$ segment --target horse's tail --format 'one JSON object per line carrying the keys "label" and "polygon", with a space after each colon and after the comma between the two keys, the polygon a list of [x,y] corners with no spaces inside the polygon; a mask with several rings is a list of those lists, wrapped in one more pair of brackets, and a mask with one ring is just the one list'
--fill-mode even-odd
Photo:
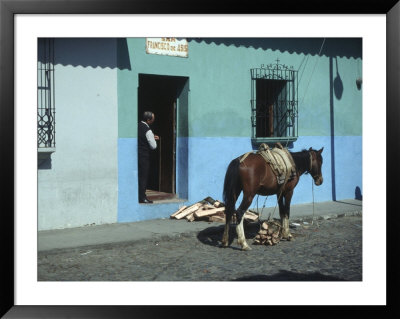
{"label": "horse's tail", "polygon": [[242,189],[242,185],[239,174],[239,169],[240,161],[238,157],[230,162],[225,175],[223,193],[223,199],[225,204],[225,208],[226,222],[229,223],[235,210],[235,205],[237,198],[240,193]]}

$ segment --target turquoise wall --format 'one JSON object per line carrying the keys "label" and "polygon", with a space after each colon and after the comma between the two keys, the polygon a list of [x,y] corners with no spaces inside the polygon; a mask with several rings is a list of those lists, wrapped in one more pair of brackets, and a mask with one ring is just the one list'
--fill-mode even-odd
{"label": "turquoise wall", "polygon": [[[278,57],[281,63],[299,69],[299,139],[289,146],[291,151],[298,151],[304,148],[324,148],[324,162],[323,166],[324,184],[315,189],[315,201],[354,198],[356,186],[362,190],[362,91],[356,87],[356,78],[362,76],[361,39],[235,39],[189,39],[189,56],[185,58],[145,54],[145,38],[129,38],[117,40],[118,78],[118,220],[122,222],[167,217],[182,203],[147,205],[139,205],[137,197],[137,128],[138,74],[151,74],[189,77],[190,88],[187,123],[188,129],[184,136],[178,136],[178,144],[187,145],[182,151],[187,163],[177,162],[177,170],[185,173],[188,182],[184,204],[190,204],[207,196],[222,200],[222,186],[226,167],[233,158],[252,149],[251,139],[250,106],[250,69],[274,62]],[[293,203],[304,203],[312,201],[311,180],[310,176],[303,176],[295,191]],[[267,206],[275,206],[276,199],[268,199]]]}
{"label": "turquoise wall", "polygon": [[[327,39],[322,50],[322,56],[312,55],[316,46],[319,50],[324,39],[306,39],[302,41],[309,44],[309,48],[304,45],[303,52],[299,53],[260,48],[261,43],[268,48],[270,40],[254,40],[255,46],[232,44],[226,40],[228,44],[193,40],[189,42],[189,58],[184,58],[146,54],[144,38],[118,39],[118,56],[119,60],[118,85],[119,111],[119,137],[136,137],[136,126],[131,124],[136,122],[138,73],[165,75],[184,76],[190,78],[191,94],[191,101],[189,117],[189,135],[214,137],[219,136],[233,136],[248,137],[251,131],[250,114],[250,69],[272,62],[279,58],[280,62],[299,70],[299,135],[330,135],[330,84],[342,82],[342,91],[335,96],[335,135],[345,136],[350,135],[361,135],[362,127],[362,90],[356,89],[355,80],[361,73],[361,62],[360,51],[348,57],[329,57],[330,51],[334,55],[344,40],[336,39]],[[350,47],[348,51],[352,53],[361,45],[360,40],[354,40],[355,44],[346,40],[345,44],[351,44],[357,48]],[[332,75],[332,82],[330,78],[330,60],[333,60]]]}

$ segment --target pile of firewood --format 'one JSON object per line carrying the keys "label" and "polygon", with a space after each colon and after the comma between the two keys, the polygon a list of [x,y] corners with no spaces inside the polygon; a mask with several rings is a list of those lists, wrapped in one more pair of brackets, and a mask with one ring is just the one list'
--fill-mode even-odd
{"label": "pile of firewood", "polygon": [[[215,200],[210,197],[208,197],[190,206],[184,206],[169,216],[172,219],[185,219],[190,222],[195,221],[221,222],[225,223],[225,205],[221,201]],[[259,216],[255,213],[248,210],[244,215],[244,219],[252,222],[257,221]],[[235,220],[232,221],[235,222]]]}
{"label": "pile of firewood", "polygon": [[254,239],[253,244],[264,245],[276,245],[280,240],[282,236],[281,231],[282,227],[281,226],[278,222],[274,221],[264,221],[261,226],[260,228],[261,228],[257,235],[256,235]]}

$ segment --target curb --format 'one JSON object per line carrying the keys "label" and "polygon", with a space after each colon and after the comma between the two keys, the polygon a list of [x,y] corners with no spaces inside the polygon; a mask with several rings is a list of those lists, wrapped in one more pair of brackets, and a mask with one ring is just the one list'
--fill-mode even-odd
{"label": "curb", "polygon": [[[357,210],[359,211],[352,211],[340,213],[335,213],[323,215],[314,216],[314,220],[327,220],[345,217],[362,216],[362,210]],[[304,221],[313,220],[313,216],[311,215],[307,215],[305,216],[294,218],[293,217],[292,221]]]}

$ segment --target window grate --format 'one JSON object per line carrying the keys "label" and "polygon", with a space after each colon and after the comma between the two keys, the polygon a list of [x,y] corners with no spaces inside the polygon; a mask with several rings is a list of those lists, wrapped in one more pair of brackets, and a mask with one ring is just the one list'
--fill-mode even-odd
{"label": "window grate", "polygon": [[38,88],[37,103],[38,137],[38,148],[55,148],[55,112],[54,71],[54,39],[46,39],[42,38],[38,40],[38,64],[37,81]]}
{"label": "window grate", "polygon": [[279,59],[277,59],[275,64],[263,65],[259,68],[255,68],[251,69],[251,109],[252,139],[267,138],[273,140],[281,140],[286,137],[289,140],[294,140],[298,135],[298,78],[297,76],[298,72],[292,68],[285,65],[279,64]]}

